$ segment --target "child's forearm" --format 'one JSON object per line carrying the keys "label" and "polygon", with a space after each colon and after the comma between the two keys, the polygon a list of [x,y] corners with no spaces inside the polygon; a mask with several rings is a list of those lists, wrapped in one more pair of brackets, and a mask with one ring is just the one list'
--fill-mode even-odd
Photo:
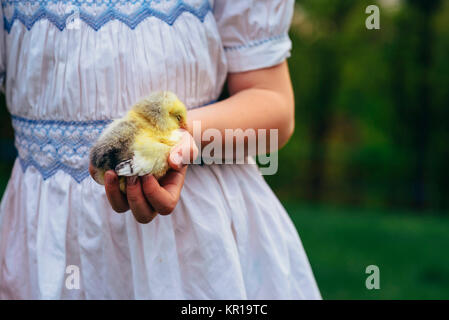
{"label": "child's forearm", "polygon": [[[260,129],[265,129],[267,144],[270,140],[270,129],[277,129],[278,147],[283,146],[291,136],[294,126],[294,101],[287,64],[285,62],[277,66],[271,68],[237,74],[231,74],[228,78],[229,89],[231,96],[227,99],[206,107],[192,110],[188,112],[189,130],[193,135],[193,122],[199,120],[201,124],[201,132],[212,128],[218,130],[221,134],[223,145],[225,144],[225,129],[252,129],[256,132]],[[202,139],[201,146],[207,145],[211,141]],[[247,154],[254,154],[250,150]],[[257,134],[256,139],[261,138]]]}

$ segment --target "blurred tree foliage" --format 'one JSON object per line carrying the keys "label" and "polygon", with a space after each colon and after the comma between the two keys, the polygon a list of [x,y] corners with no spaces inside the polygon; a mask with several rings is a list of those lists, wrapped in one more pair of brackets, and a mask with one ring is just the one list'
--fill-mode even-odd
{"label": "blurred tree foliage", "polygon": [[380,8],[380,30],[367,30],[365,26],[365,8],[375,1],[351,0],[297,0],[291,32],[293,51],[289,62],[296,99],[296,131],[288,145],[280,151],[279,174],[266,178],[281,198],[299,198],[307,201],[370,206],[412,207],[416,209],[446,211],[449,207],[449,127],[447,123],[449,116],[449,0],[433,1],[418,0],[400,1],[384,0],[376,3]]}
{"label": "blurred tree foliage", "polygon": [[[291,32],[293,51],[289,62],[296,99],[296,131],[289,144],[279,152],[279,174],[265,177],[281,199],[298,199],[308,202],[322,202],[347,205],[391,207],[410,207],[423,210],[447,211],[449,207],[449,127],[447,123],[449,116],[449,0],[369,0],[297,0]],[[4,100],[0,99],[1,124],[0,133],[0,178],[7,177],[12,157],[10,119],[6,112]],[[380,30],[367,30],[365,26],[366,7],[374,3],[380,6]],[[6,183],[1,178],[0,188]]]}

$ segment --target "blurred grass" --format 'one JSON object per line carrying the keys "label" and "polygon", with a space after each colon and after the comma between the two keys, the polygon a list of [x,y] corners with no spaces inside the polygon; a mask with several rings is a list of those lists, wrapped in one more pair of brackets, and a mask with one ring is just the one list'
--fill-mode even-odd
{"label": "blurred grass", "polygon": [[[284,203],[299,232],[324,299],[449,299],[449,256],[447,252],[449,245],[449,218],[436,215],[417,215],[413,212],[404,212],[365,210],[300,205],[294,202]],[[380,290],[366,290],[365,283],[366,277],[365,270],[367,266],[374,264],[380,268]]]}

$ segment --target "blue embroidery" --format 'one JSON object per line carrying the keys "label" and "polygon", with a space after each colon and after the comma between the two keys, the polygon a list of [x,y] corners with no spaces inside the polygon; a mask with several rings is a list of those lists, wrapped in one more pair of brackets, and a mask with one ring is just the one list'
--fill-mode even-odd
{"label": "blue embroidery", "polygon": [[89,160],[89,152],[91,147],[102,131],[112,121],[108,120],[83,121],[31,120],[12,115],[12,122],[15,132],[15,145],[17,149],[20,163],[24,172],[30,166],[35,167],[42,175],[45,181],[59,170],[61,170],[72,176],[78,183],[89,176],[88,170]]}
{"label": "blue embroidery", "polygon": [[[83,21],[96,31],[108,22],[112,20],[118,20],[125,24],[130,28],[133,29],[146,18],[153,16],[172,26],[178,17],[185,12],[189,12],[203,22],[208,12],[212,11],[212,7],[209,0],[203,0],[200,6],[196,6],[189,4],[184,0],[68,0],[2,0],[2,6],[4,9],[4,28],[9,33],[13,25],[16,20],[20,21],[29,31],[38,20],[46,19],[52,23],[61,31],[65,29],[67,25],[77,19]],[[67,9],[61,14],[61,6]]]}
{"label": "blue embroidery", "polygon": [[255,47],[269,42],[280,40],[288,38],[288,34],[281,34],[274,36],[261,40],[256,41],[241,45],[224,47],[225,51],[234,51],[249,48]]}

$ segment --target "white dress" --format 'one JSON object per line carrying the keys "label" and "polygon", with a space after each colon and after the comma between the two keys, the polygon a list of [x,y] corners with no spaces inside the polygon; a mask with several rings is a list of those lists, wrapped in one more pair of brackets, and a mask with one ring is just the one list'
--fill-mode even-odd
{"label": "white dress", "polygon": [[0,207],[0,298],[35,299],[319,299],[320,295],[300,239],[289,217],[254,165],[191,165],[188,170],[180,201],[172,215],[156,217],[149,225],[138,224],[130,212],[118,215],[110,208],[103,188],[90,178],[87,171],[89,147],[110,120],[122,116],[130,105],[154,90],[172,90],[190,108],[203,106],[218,99],[228,72],[239,72],[277,65],[289,56],[291,44],[287,34],[293,11],[293,1],[279,0],[1,0],[0,59],[0,75],[15,129],[18,157]]}

